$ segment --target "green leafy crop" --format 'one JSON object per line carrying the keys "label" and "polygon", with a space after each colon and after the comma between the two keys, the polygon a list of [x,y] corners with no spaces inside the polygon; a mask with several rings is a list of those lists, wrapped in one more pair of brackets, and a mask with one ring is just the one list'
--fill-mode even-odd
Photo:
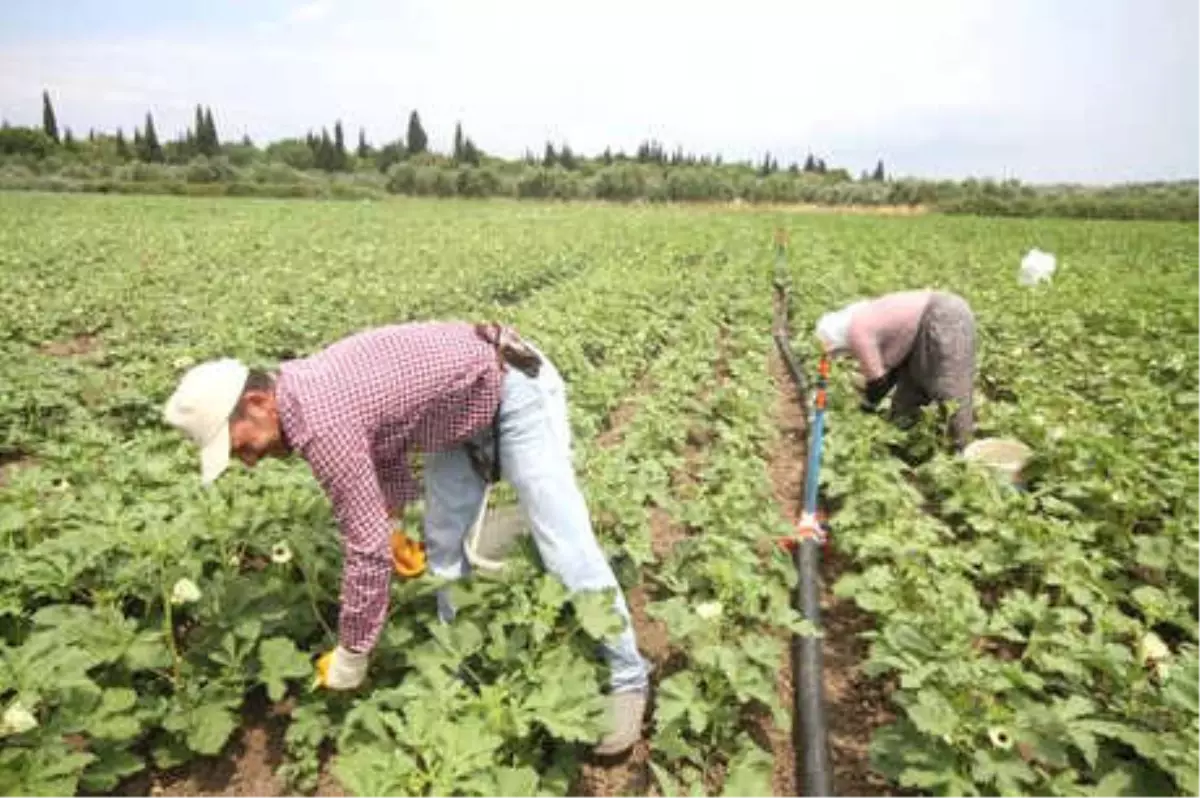
{"label": "green leafy crop", "polygon": [[[754,716],[791,727],[775,683],[789,633],[817,634],[790,609],[791,562],[762,544],[787,532],[766,464],[777,438],[769,360],[774,216],[693,209],[399,201],[372,205],[20,195],[0,200],[0,541],[0,793],[70,794],[115,791],[130,774],[226,754],[246,715],[271,705],[287,716],[283,772],[292,790],[314,791],[323,767],[353,794],[567,794],[603,724],[606,669],[596,644],[619,627],[607,594],[568,595],[525,543],[501,577],[473,577],[453,587],[459,614],[451,625],[437,620],[433,577],[393,583],[390,615],[363,688],[351,694],[311,691],[312,660],[334,643],[341,553],[329,506],[302,462],[270,462],[251,474],[236,466],[209,491],[198,486],[196,453],[160,421],[160,407],[186,366],[225,354],[265,367],[370,325],[435,317],[512,322],[551,357],[566,378],[577,467],[599,538],[625,588],[643,590],[643,615],[665,632],[648,732],[653,790],[665,794],[770,794],[773,756],[748,730]],[[871,740],[873,766],[907,791],[963,794],[1193,794],[1197,789],[1197,304],[1195,226],[942,218],[886,219],[789,215],[796,349],[809,351],[808,328],[822,310],[864,294],[930,285],[961,292],[975,309],[980,331],[979,432],[1020,437],[1037,451],[1022,493],[943,454],[933,419],[906,433],[858,413],[846,369],[835,370],[823,480],[835,545],[854,566],[835,589],[874,617],[867,674],[894,684],[895,721]],[[1014,277],[1020,254],[1036,244],[1061,258],[1053,284],[1022,290]]]}

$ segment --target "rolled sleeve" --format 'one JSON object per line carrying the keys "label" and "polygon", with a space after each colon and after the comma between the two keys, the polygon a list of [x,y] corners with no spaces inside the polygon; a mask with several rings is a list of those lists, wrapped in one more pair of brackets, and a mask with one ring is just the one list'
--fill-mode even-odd
{"label": "rolled sleeve", "polygon": [[303,452],[316,477],[332,503],[334,516],[341,533],[344,562],[340,597],[339,642],[352,651],[368,651],[375,646],[387,615],[391,572],[390,535],[391,527],[387,506],[366,441],[355,436],[316,435]]}

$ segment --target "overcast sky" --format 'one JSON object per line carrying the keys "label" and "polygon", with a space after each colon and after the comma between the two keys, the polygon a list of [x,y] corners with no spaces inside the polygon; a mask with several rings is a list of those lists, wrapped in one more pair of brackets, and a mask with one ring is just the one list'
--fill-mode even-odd
{"label": "overcast sky", "polygon": [[456,119],[483,150],[510,157],[564,139],[578,152],[597,153],[607,146],[631,151],[647,136],[693,151],[760,160],[768,150],[784,163],[812,152],[857,173],[882,157],[892,173],[935,177],[1014,176],[1030,181],[1100,182],[1198,177],[1198,3],[1194,0],[856,0],[689,2],[670,0],[308,0],[209,0],[193,3],[152,0],[4,0],[0,5],[0,115],[13,124],[40,124],[41,89],[50,89],[61,127],[131,130],[151,109],[161,138],[171,138],[191,122],[196,102],[211,106],[223,137],[280,138],[342,120],[352,141],[361,125],[375,144],[402,135],[410,109],[418,108],[434,148],[448,148]]}

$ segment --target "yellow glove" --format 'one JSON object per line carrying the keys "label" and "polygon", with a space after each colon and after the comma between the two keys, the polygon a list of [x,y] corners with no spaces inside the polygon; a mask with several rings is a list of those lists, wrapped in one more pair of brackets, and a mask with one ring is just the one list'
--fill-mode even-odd
{"label": "yellow glove", "polygon": [[426,555],[423,543],[409,539],[401,529],[391,535],[391,550],[394,568],[400,576],[408,578],[421,576],[426,570]]}
{"label": "yellow glove", "polygon": [[340,646],[322,655],[316,663],[316,677],[313,685],[314,689],[320,687],[336,690],[352,690],[360,686],[365,677],[369,658],[367,653],[353,652]]}

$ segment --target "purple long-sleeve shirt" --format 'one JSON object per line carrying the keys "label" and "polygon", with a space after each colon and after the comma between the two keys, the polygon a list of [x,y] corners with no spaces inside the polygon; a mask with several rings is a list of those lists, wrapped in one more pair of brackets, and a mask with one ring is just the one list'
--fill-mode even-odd
{"label": "purple long-sleeve shirt", "polygon": [[390,546],[391,524],[389,516],[420,495],[421,488],[408,466],[408,454],[418,451],[442,451],[464,442],[491,422],[499,405],[502,373],[494,346],[479,337],[470,323],[428,322],[388,326],[352,335],[309,357],[282,363],[276,389],[280,423],[288,445],[306,460],[331,502],[341,534],[344,557],[338,642],[354,651],[373,649],[386,618],[392,565]]}

